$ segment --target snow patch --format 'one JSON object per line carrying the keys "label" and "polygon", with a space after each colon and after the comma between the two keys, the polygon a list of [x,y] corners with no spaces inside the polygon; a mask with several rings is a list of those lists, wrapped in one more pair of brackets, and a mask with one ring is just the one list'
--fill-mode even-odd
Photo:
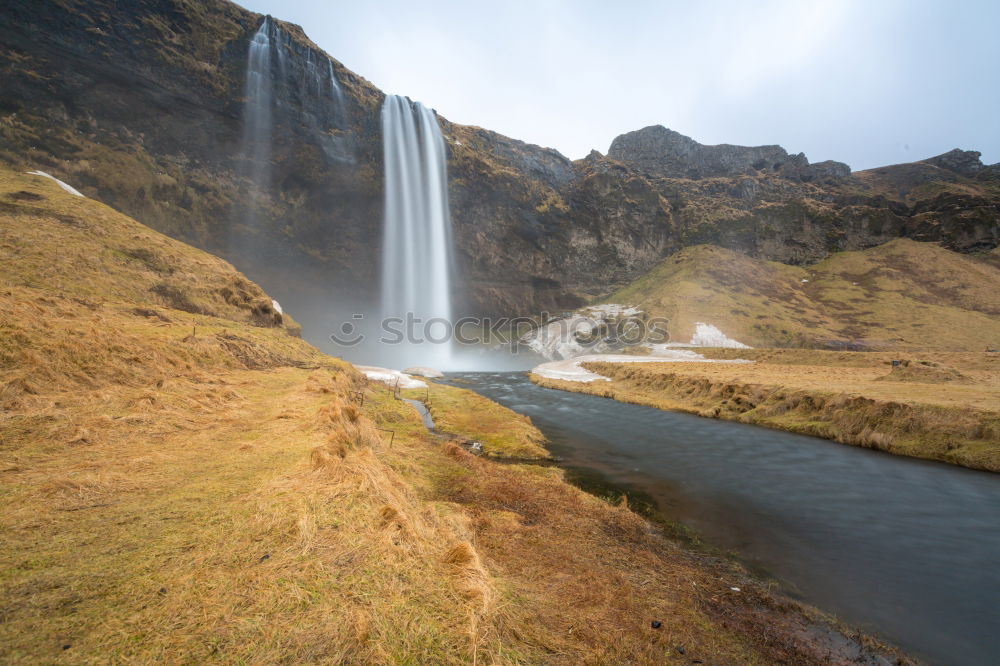
{"label": "snow patch", "polygon": [[522,337],[519,341],[525,344],[533,351],[547,359],[565,359],[584,354],[586,350],[577,340],[575,334],[588,335],[592,329],[594,322],[588,318],[577,314],[566,318],[555,320]]}
{"label": "snow patch", "polygon": [[75,196],[84,197],[84,195],[74,188],[66,183],[56,178],[45,172],[39,170],[26,172],[30,175],[35,175],[44,177],[54,181],[65,191]]}
{"label": "snow patch", "polygon": [[283,310],[281,306],[277,300],[272,299],[272,306],[279,314],[283,314]]}
{"label": "snow patch", "polygon": [[691,340],[691,345],[705,347],[717,347],[749,349],[749,346],[730,338],[725,335],[714,325],[697,322],[695,332]]}
{"label": "snow patch", "polygon": [[440,378],[444,377],[444,373],[436,369],[424,366],[415,366],[404,369],[403,373],[410,375],[414,375],[429,378]]}
{"label": "snow patch", "polygon": [[397,386],[402,389],[421,388],[426,388],[427,384],[397,370],[372,366],[354,366],[369,379],[382,382],[394,387]]}
{"label": "snow patch", "polygon": [[695,331],[689,343],[670,342],[663,344],[646,345],[655,352],[665,351],[670,348],[708,347],[750,349],[750,346],[728,337],[715,326],[701,322],[696,322]]}
{"label": "snow patch", "polygon": [[599,304],[601,305],[589,306],[583,309],[592,316],[601,315],[605,315],[605,318],[620,317],[626,317],[635,316],[643,312],[634,306],[625,306],[618,304]]}
{"label": "snow patch", "polygon": [[725,360],[707,359],[702,355],[692,351],[659,349],[655,355],[643,356],[612,354],[592,354],[564,360],[547,362],[533,368],[531,372],[541,377],[559,380],[588,383],[594,381],[611,381],[606,377],[582,368],[581,363],[595,362],[631,363],[650,362],[690,362],[713,363],[753,363],[747,360]]}
{"label": "snow patch", "polygon": [[[593,332],[605,326],[612,328],[629,319],[644,314],[640,308],[611,303],[589,306],[552,321],[521,337],[519,341],[549,361],[568,360],[587,355],[612,353],[618,346],[610,339],[587,340]],[[672,349],[694,347],[714,347],[748,349],[752,347],[726,336],[717,326],[703,322],[696,322],[694,334],[689,342],[645,343],[646,347],[652,350],[654,354],[668,354]]]}

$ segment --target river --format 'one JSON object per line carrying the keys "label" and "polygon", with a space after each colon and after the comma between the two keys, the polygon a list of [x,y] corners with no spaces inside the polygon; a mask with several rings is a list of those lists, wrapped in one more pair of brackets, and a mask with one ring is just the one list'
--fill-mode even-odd
{"label": "river", "polygon": [[662,515],[691,527],[708,543],[733,552],[746,564],[778,581],[786,593],[894,643],[916,657],[935,664],[990,665],[1000,664],[1000,475],[911,459],[765,428],[630,405],[599,397],[542,388],[531,383],[525,373],[454,373],[447,380],[473,390],[531,418],[549,440],[549,448],[572,473],[601,476],[606,483],[650,497]]}

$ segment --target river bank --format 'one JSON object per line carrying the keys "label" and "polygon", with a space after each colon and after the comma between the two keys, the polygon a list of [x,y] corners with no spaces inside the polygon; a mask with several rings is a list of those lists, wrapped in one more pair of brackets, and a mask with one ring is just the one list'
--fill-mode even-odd
{"label": "river bank", "polygon": [[608,381],[576,382],[531,375],[532,380],[541,386],[602,396],[623,402],[770,427],[907,456],[939,461],[980,470],[1000,471],[1000,353],[936,352],[918,354],[834,352],[807,350],[745,350],[707,349],[698,351],[713,361],[744,359],[754,363],[682,363],[660,362],[629,363],[583,362],[582,368]]}

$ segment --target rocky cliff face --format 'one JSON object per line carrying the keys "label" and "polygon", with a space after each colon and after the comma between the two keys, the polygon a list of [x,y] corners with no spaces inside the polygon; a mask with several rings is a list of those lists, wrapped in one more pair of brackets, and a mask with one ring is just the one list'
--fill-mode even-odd
{"label": "rocky cliff face", "polygon": [[[370,302],[377,295],[382,216],[381,91],[334,60],[328,62],[344,94],[339,102],[322,96],[315,81],[328,59],[297,26],[276,21],[283,38],[281,63],[275,63],[274,133],[267,188],[254,198],[241,143],[247,46],[264,18],[222,0],[96,0],[39,4],[36,0],[10,0],[0,10],[3,92],[0,102],[0,160],[22,167],[42,168],[158,230],[224,256],[288,304]],[[596,152],[573,163],[555,151],[440,119],[448,145],[452,214],[456,243],[458,311],[515,314],[570,309],[628,283],[670,253],[691,244],[712,243],[757,257],[792,263],[812,262],[838,250],[866,248],[900,236],[940,241],[951,249],[968,252],[996,247],[1000,233],[1000,168],[982,166],[977,153],[957,151],[921,162],[853,173],[837,162],[812,163],[779,147],[706,146],[663,127],[646,128],[615,139],[606,157]],[[241,213],[252,201],[258,213],[251,225]]]}
{"label": "rocky cliff face", "polygon": [[[268,184],[253,202],[259,212],[252,228],[244,228],[244,212],[253,198],[242,143],[247,47],[263,18],[222,0],[107,0],[57,3],[14,0],[3,5],[0,27],[4,87],[0,132],[0,159],[20,166],[43,165],[89,194],[170,235],[229,258],[242,269],[280,287],[297,288],[297,282],[366,283],[374,279],[372,256],[358,257],[358,249],[379,245],[381,206],[381,144],[378,113],[383,93],[318,50],[296,26],[278,22],[284,56],[274,63],[273,135]],[[328,76],[330,66],[344,93],[342,102],[318,94],[317,75]],[[297,267],[297,278],[287,268]]]}

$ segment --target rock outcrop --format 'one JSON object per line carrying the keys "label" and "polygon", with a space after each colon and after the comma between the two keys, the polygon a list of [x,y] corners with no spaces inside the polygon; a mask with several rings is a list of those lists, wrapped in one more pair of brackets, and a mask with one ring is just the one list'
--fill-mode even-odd
{"label": "rock outcrop", "polygon": [[980,158],[982,153],[975,151],[965,151],[957,148],[943,154],[924,160],[925,163],[954,172],[963,176],[974,177],[985,168]]}
{"label": "rock outcrop", "polygon": [[650,173],[665,177],[697,179],[715,177],[728,177],[765,172],[771,172],[793,180],[808,181],[818,178],[845,178],[850,175],[850,169],[846,164],[830,161],[811,166],[803,153],[791,155],[778,145],[750,147],[727,145],[705,146],[673,130],[657,125],[619,136],[612,142],[608,155],[612,159],[636,165]]}

